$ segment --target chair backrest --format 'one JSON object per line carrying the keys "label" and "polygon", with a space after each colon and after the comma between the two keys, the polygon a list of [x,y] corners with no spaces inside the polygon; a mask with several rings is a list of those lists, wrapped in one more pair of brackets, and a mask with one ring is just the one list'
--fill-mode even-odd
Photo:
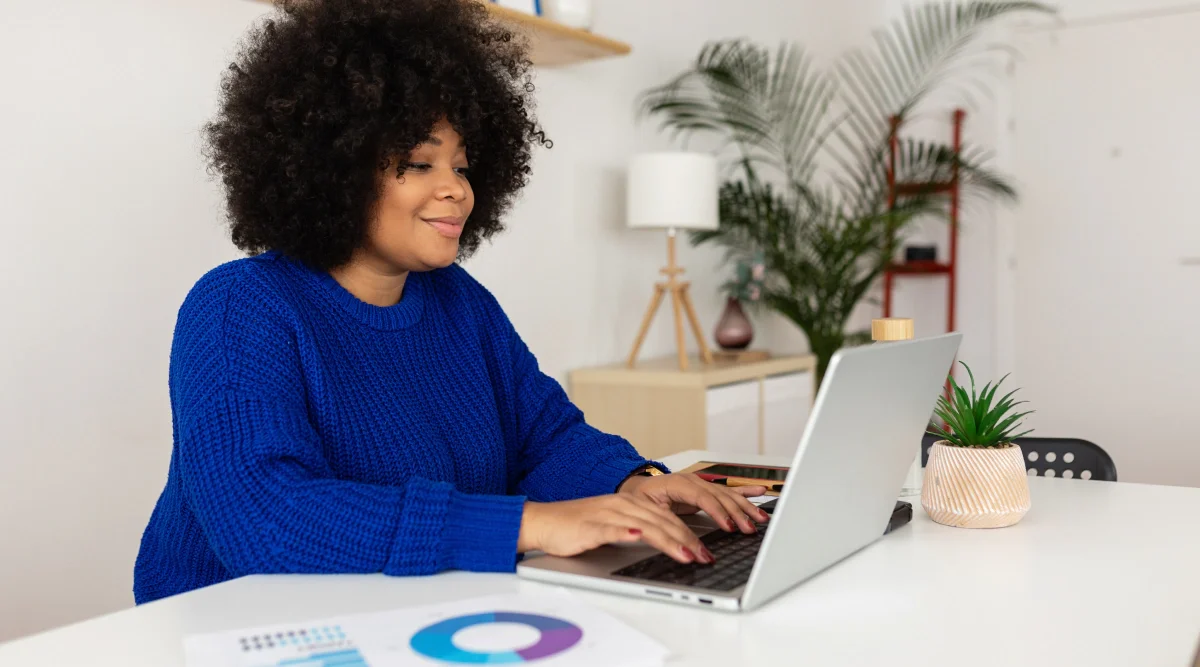
{"label": "chair backrest", "polygon": [[[1076,478],[1106,481],[1117,481],[1117,472],[1114,461],[1104,449],[1089,441],[1073,438],[1027,437],[1016,440],[1021,448],[1029,476]],[[926,433],[922,439],[922,466],[927,465],[929,448],[940,439],[936,436]]]}

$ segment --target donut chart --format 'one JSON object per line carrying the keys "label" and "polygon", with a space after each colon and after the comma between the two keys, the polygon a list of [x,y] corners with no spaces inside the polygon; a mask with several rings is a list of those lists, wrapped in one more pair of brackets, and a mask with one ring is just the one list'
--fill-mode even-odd
{"label": "donut chart", "polygon": [[[563,619],[541,615],[517,612],[495,611],[454,617],[426,626],[413,635],[409,644],[416,653],[433,659],[455,664],[512,664],[538,660],[558,654],[570,648],[579,642],[583,634],[581,628]],[[537,630],[541,636],[533,646],[514,651],[478,652],[465,650],[455,645],[452,640],[455,633],[469,627],[495,623],[508,623],[525,625]]]}

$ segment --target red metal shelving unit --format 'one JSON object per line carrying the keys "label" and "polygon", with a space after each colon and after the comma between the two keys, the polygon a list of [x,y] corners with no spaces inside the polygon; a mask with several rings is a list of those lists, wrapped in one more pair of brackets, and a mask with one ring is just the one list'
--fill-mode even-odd
{"label": "red metal shelving unit", "polygon": [[[895,206],[897,199],[902,196],[926,193],[943,193],[949,196],[948,228],[949,238],[949,262],[924,261],[893,263],[884,271],[883,317],[891,317],[894,282],[898,277],[911,276],[932,276],[945,275],[947,279],[947,333],[955,330],[955,316],[957,253],[957,233],[959,213],[960,181],[957,166],[953,170],[951,179],[945,182],[923,183],[897,182],[896,165],[899,138],[900,118],[892,117],[889,138],[889,150],[887,170],[889,210]],[[962,128],[965,112],[957,108],[953,113],[953,149],[956,155],[961,150]]]}

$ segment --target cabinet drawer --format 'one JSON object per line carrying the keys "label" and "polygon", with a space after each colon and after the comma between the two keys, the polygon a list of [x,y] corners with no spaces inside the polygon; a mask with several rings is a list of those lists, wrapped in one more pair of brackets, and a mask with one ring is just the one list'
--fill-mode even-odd
{"label": "cabinet drawer", "polygon": [[759,382],[755,380],[708,388],[706,392],[707,450],[724,454],[758,454],[759,432]]}
{"label": "cabinet drawer", "polygon": [[793,456],[801,438],[809,416],[813,399],[812,374],[808,372],[800,372],[770,377],[764,381],[763,394],[764,401],[763,434],[764,455]]}

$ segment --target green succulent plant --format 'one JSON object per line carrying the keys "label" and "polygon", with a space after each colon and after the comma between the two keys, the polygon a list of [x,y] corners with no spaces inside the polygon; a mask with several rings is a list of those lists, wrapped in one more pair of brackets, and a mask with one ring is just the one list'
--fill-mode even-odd
{"label": "green succulent plant", "polygon": [[944,424],[931,423],[928,432],[944,439],[948,445],[960,447],[991,448],[1004,446],[1033,431],[1029,430],[1018,433],[1014,433],[1021,425],[1021,420],[1033,411],[1015,412],[1016,407],[1027,402],[1013,400],[1016,388],[996,401],[995,396],[1006,375],[993,385],[987,382],[977,394],[973,374],[967,364],[960,361],[970,377],[970,394],[956,382],[953,376],[949,377],[952,400],[943,395],[938,400],[935,414]]}

